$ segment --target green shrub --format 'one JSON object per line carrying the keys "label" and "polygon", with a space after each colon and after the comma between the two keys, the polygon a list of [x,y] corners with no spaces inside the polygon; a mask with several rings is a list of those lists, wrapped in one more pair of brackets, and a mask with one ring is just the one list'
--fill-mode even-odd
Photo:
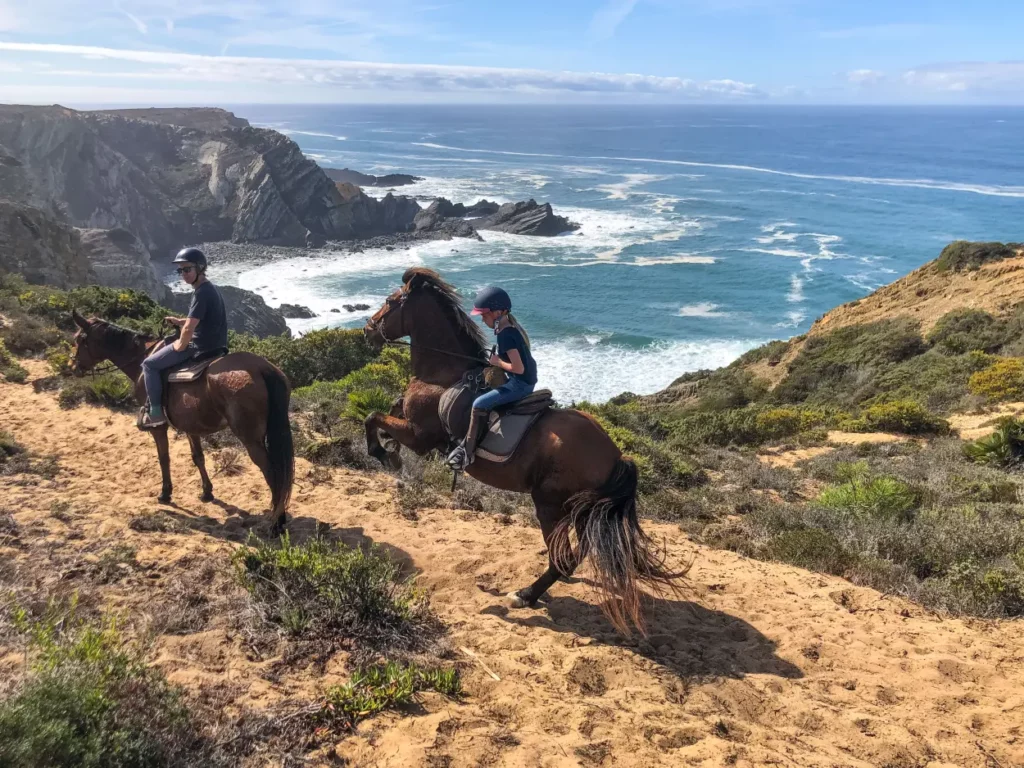
{"label": "green shrub", "polygon": [[817,503],[824,508],[844,514],[893,520],[909,520],[919,503],[919,494],[910,486],[894,478],[889,477],[855,478],[843,484],[826,487],[817,498]]}
{"label": "green shrub", "polygon": [[982,310],[963,308],[953,310],[940,318],[927,337],[927,342],[947,355],[961,355],[972,351],[995,352],[1005,342],[1003,326],[993,315]]}
{"label": "green shrub", "polygon": [[982,396],[994,401],[1017,400],[1024,398],[1024,359],[1018,358],[1007,358],[998,360],[988,367],[973,374],[969,380],[969,389],[974,394]]}
{"label": "green shrub", "polygon": [[0,464],[4,463],[8,458],[25,451],[16,440],[11,432],[6,430],[0,429]]}
{"label": "green shrub", "polygon": [[158,670],[148,667],[139,649],[124,641],[112,621],[92,626],[52,609],[42,621],[30,622],[23,610],[16,613],[17,624],[27,633],[32,674],[19,690],[0,704],[0,765],[16,768],[33,768],[44,765],[62,768],[147,768],[155,766],[217,765],[211,742],[204,737],[177,688],[169,684]]}
{"label": "green shrub", "polygon": [[239,583],[248,590],[259,613],[265,621],[294,636],[355,640],[372,648],[412,649],[422,646],[437,630],[437,623],[424,596],[408,582],[400,579],[400,567],[374,547],[364,551],[316,537],[300,545],[293,545],[286,533],[278,547],[256,539],[235,552],[233,558]]}
{"label": "green shrub", "polygon": [[62,408],[72,408],[84,402],[119,410],[131,410],[137,406],[134,396],[134,384],[120,370],[95,376],[89,376],[75,379],[71,378],[65,380],[58,395],[58,402]]}
{"label": "green shrub", "polygon": [[340,724],[346,728],[351,728],[359,721],[373,716],[383,711],[411,704],[417,692],[431,690],[455,699],[462,694],[461,681],[456,669],[425,669],[412,664],[405,666],[389,661],[389,663],[356,670],[347,684],[331,687],[326,692],[326,701],[317,718],[320,722],[330,725]]}
{"label": "green shrub", "polygon": [[22,366],[17,361],[7,348],[3,338],[0,338],[0,376],[2,376],[7,380],[16,383],[22,383],[26,380],[28,373],[26,369]]}
{"label": "green shrub", "polygon": [[246,351],[264,357],[282,370],[295,388],[308,386],[316,381],[331,381],[339,379],[371,362],[376,354],[366,341],[360,329],[323,329],[311,331],[295,339],[284,335],[259,339],[253,336],[234,333],[229,334],[229,345],[233,351]]}
{"label": "green shrub", "polygon": [[1021,248],[1021,244],[993,242],[974,242],[958,240],[946,246],[935,263],[937,268],[941,272],[956,272],[976,270],[986,263],[1012,258],[1016,255],[1016,251]]}
{"label": "green shrub", "polygon": [[782,358],[788,350],[791,343],[790,341],[774,340],[744,353],[732,364],[736,366],[743,367],[764,361],[774,364],[780,362]]}
{"label": "green shrub", "polygon": [[924,352],[926,347],[915,322],[906,317],[866,324],[843,327],[826,334],[810,336],[797,356],[789,365],[788,374],[771,393],[772,401],[780,403],[808,403],[842,408],[858,404],[877,394],[876,383],[879,377],[900,363]]}
{"label": "green shrub", "polygon": [[817,408],[749,406],[744,408],[712,412],[691,412],[671,422],[672,445],[682,448],[697,445],[760,445],[793,437],[803,433],[810,433],[821,428],[834,426],[841,420],[846,418],[846,414]]}
{"label": "green shrub", "polygon": [[894,401],[875,404],[865,409],[859,418],[844,422],[840,426],[847,431],[856,432],[866,432],[875,431],[914,435],[945,435],[950,433],[951,429],[948,421],[931,413],[917,402],[911,401]]}
{"label": "green shrub", "polygon": [[14,315],[13,321],[0,329],[0,337],[11,352],[22,355],[28,355],[42,353],[50,347],[61,342],[64,338],[60,330],[49,321],[26,314],[22,313]]}
{"label": "green shrub", "polygon": [[900,400],[912,400],[921,403],[934,412],[948,412],[965,408],[970,394],[968,383],[971,375],[991,365],[996,358],[985,353],[975,351],[960,355],[950,356],[933,349],[904,361],[880,374],[873,384],[877,394],[867,404]]}
{"label": "green shrub", "polygon": [[766,559],[781,561],[812,570],[839,575],[843,575],[855,562],[856,558],[846,550],[836,536],[829,532],[811,528],[804,528],[783,531],[768,542],[760,555]]}
{"label": "green shrub", "polygon": [[991,433],[965,445],[964,452],[967,458],[976,463],[1005,468],[1017,466],[1024,460],[1024,422],[1008,417],[999,420],[995,430]]}

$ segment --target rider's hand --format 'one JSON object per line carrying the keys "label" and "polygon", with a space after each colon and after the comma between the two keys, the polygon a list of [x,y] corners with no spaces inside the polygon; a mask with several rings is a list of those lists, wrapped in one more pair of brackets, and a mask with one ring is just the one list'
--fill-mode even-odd
{"label": "rider's hand", "polygon": [[187,344],[182,342],[182,338],[180,338],[173,342],[173,346],[174,350],[178,352],[184,352],[187,348]]}
{"label": "rider's hand", "polygon": [[500,357],[495,353],[491,353],[489,360],[489,365],[496,367],[502,368],[502,361]]}
{"label": "rider's hand", "polygon": [[182,321],[178,318],[174,317],[164,317],[164,321],[174,326],[180,327],[182,325]]}

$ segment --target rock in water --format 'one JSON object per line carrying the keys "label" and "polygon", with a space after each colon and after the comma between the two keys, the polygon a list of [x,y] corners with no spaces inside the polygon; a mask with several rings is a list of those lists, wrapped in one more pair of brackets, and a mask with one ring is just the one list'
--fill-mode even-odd
{"label": "rock in water", "polygon": [[161,304],[169,298],[169,289],[156,277],[148,251],[143,244],[127,230],[117,228],[113,229],[79,229],[82,250],[92,267],[98,284],[110,287],[127,287],[143,292]]}
{"label": "rock in water", "polygon": [[477,229],[499,231],[514,234],[537,236],[555,236],[580,229],[579,225],[565,218],[554,214],[549,203],[539,204],[533,199],[523,202],[507,203],[501,206],[497,212],[474,223]]}
{"label": "rock in water", "polygon": [[307,307],[300,305],[284,303],[278,308],[278,312],[286,319],[306,319],[315,318],[316,314]]}
{"label": "rock in water", "polygon": [[348,169],[323,168],[325,174],[333,181],[351,184],[361,187],[392,187],[409,185],[424,180],[420,177],[406,174],[390,174],[382,176],[375,176]]}
{"label": "rock in water", "polygon": [[30,283],[47,284],[64,288],[80,285],[97,279],[88,260],[82,252],[79,232],[55,215],[30,206],[0,199],[0,270],[21,273]]}
{"label": "rock in water", "polygon": [[[229,329],[241,333],[251,334],[261,338],[269,336],[285,335],[290,336],[290,331],[281,313],[268,306],[258,294],[232,286],[218,286],[225,304]],[[188,308],[193,294],[189,291],[182,293],[174,293],[171,307],[184,315]]]}

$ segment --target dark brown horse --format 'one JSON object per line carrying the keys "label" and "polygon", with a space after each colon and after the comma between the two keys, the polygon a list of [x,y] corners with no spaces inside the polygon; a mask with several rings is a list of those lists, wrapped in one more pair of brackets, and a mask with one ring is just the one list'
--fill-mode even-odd
{"label": "dark brown horse", "polygon": [[[549,568],[535,583],[508,596],[514,607],[532,606],[560,576],[569,577],[586,556],[590,560],[607,615],[619,630],[629,633],[629,622],[644,632],[640,583],[646,584],[658,592],[676,589],[676,580],[685,574],[666,571],[664,556],[640,528],[636,507],[637,468],[632,460],[625,458],[603,428],[591,416],[575,410],[559,409],[547,411],[530,430],[511,461],[501,465],[478,458],[466,470],[472,477],[493,487],[531,494],[549,555]],[[438,402],[444,390],[460,381],[466,371],[485,368],[484,338],[479,327],[465,314],[455,290],[432,271],[416,267],[403,274],[403,285],[368,322],[364,330],[369,342],[379,345],[405,337],[410,339],[413,377],[402,400],[402,417],[375,412],[365,420],[368,452],[387,466],[389,457],[378,439],[380,430],[420,455],[446,448],[449,440],[438,415]]]}
{"label": "dark brown horse", "polygon": [[[167,387],[165,411],[171,425],[188,435],[192,458],[201,475],[204,501],[213,501],[213,488],[206,469],[201,437],[228,428],[241,440],[254,463],[260,468],[271,491],[270,530],[276,534],[284,528],[294,475],[294,451],[288,415],[290,385],[284,373],[261,357],[248,353],[232,353],[213,362],[201,379],[188,383],[177,383]],[[73,311],[73,318],[79,329],[76,334],[71,368],[79,376],[102,362],[109,360],[135,383],[135,396],[141,406],[146,398],[141,363],[158,345],[159,341],[98,319],[87,319]],[[172,495],[167,424],[153,430],[162,476],[161,503],[170,503]]]}

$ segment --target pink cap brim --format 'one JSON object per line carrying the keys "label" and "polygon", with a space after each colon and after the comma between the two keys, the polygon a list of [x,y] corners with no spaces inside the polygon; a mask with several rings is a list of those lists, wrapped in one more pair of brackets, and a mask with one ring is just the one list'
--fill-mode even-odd
{"label": "pink cap brim", "polygon": [[481,315],[488,310],[477,308],[475,308],[469,313],[474,316]]}

